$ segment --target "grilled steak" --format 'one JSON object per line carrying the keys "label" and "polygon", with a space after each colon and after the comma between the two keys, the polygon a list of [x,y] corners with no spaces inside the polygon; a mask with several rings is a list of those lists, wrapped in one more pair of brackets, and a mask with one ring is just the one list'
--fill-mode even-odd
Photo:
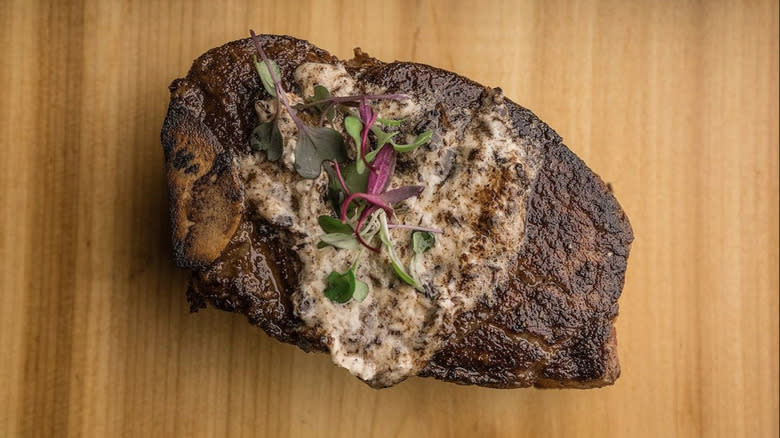
{"label": "grilled steak", "polygon": [[[395,281],[391,271],[363,261],[373,289],[366,301],[337,304],[323,298],[322,265],[342,263],[341,249],[317,250],[305,210],[315,217],[328,209],[322,179],[303,180],[279,162],[271,162],[250,147],[249,139],[269,98],[253,65],[254,47],[248,38],[209,51],[196,60],[187,76],[170,84],[171,101],[161,134],[169,185],[174,261],[193,272],[187,295],[194,311],[207,305],[245,315],[270,335],[308,351],[330,352],[334,361],[374,387],[390,386],[414,374],[458,383],[503,388],[532,386],[589,388],[612,384],[619,374],[614,326],[632,235],[627,218],[605,184],[561,142],[560,136],[528,110],[506,99],[500,90],[486,87],[450,72],[420,64],[378,61],[357,50],[355,58],[344,62],[307,42],[290,37],[265,35],[259,38],[268,56],[279,65],[282,83],[291,96],[309,97],[312,85],[327,83],[333,95],[361,92],[403,93],[412,96],[409,103],[380,103],[378,111],[404,118],[398,137],[433,131],[430,143],[397,160],[399,180],[428,184],[422,195],[397,211],[399,217],[446,226],[425,266],[426,286],[415,289]],[[296,144],[287,137],[286,148]]]}

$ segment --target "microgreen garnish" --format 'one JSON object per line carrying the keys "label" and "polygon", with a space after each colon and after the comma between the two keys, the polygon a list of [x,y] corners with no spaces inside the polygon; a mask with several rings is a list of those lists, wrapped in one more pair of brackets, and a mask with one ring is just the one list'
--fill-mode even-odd
{"label": "microgreen garnish", "polygon": [[325,87],[321,85],[315,85],[313,90],[314,94],[312,100],[316,102],[319,101],[325,103],[314,105],[317,110],[318,110],[322,117],[326,119],[331,123],[333,122],[335,115],[334,104],[329,102],[330,94],[329,90]]}
{"label": "microgreen garnish", "polygon": [[434,235],[430,232],[424,231],[416,231],[412,233],[412,249],[416,255],[421,255],[425,252],[432,248],[435,243],[435,239]]}
{"label": "microgreen garnish", "polygon": [[[391,141],[393,137],[399,133],[398,131],[389,132],[389,133],[382,131],[378,126],[373,126],[371,129],[372,133],[375,135],[377,143],[377,147],[376,151],[380,150],[384,145]],[[370,153],[366,155],[370,157]]]}
{"label": "microgreen garnish", "polygon": [[328,233],[320,236],[320,242],[326,246],[332,246],[336,248],[351,250],[359,248],[360,244],[353,233],[346,234],[342,233]]}
{"label": "microgreen garnish", "polygon": [[331,272],[327,278],[327,287],[324,292],[325,296],[332,301],[339,303],[346,303],[351,299],[354,293],[356,280],[354,271],[350,270],[344,273],[340,273],[335,271]]}
{"label": "microgreen garnish", "polygon": [[[365,192],[349,190],[340,175],[338,164],[334,166],[342,189],[346,197],[341,204],[340,215],[342,222],[346,224],[352,204],[361,200],[365,203],[354,228],[354,241],[347,239],[343,234],[339,239],[336,246],[331,241],[325,242],[333,246],[344,247],[348,244],[351,248],[357,242],[373,252],[380,252],[380,248],[369,244],[371,238],[366,236],[363,230],[364,225],[369,218],[379,221],[380,242],[386,248],[394,271],[400,279],[418,289],[422,288],[421,283],[416,277],[415,271],[411,268],[408,273],[397,256],[390,239],[387,218],[394,215],[393,205],[401,202],[406,199],[417,196],[424,190],[423,186],[406,186],[387,191],[395,169],[396,159],[396,151],[389,145],[385,145],[378,150],[373,159],[374,168],[368,175]],[[417,230],[422,229],[427,233],[441,232],[441,230],[424,228],[407,225],[395,225],[395,227]],[[428,245],[433,246],[431,240]],[[335,239],[334,236],[327,239]],[[322,229],[327,232],[326,227]]]}
{"label": "microgreen garnish", "polygon": [[414,150],[418,147],[426,143],[431,139],[432,135],[432,131],[428,130],[418,135],[411,143],[407,144],[397,144],[393,142],[393,148],[398,152],[410,152]]}
{"label": "microgreen garnish", "polygon": [[328,216],[318,216],[318,223],[325,233],[320,237],[321,243],[327,246],[331,246],[342,249],[354,249],[358,248],[359,244],[354,234],[353,228],[348,224],[342,222],[334,217]]}
{"label": "microgreen garnish", "polygon": [[366,298],[369,292],[369,285],[365,282],[356,279],[355,286],[353,294],[352,299],[356,301],[361,302]]}
{"label": "microgreen garnish", "polygon": [[[359,233],[362,220],[378,208],[383,209],[389,216],[394,214],[392,205],[420,194],[424,188],[420,186],[407,186],[387,191],[395,166],[395,151],[389,147],[384,147],[376,156],[374,163],[376,167],[374,171],[369,173],[366,192],[356,192],[349,195],[342,204],[340,214],[342,221],[346,221],[348,208],[353,201],[360,199],[366,201],[367,205],[362,214],[355,232]],[[365,243],[361,242],[372,251],[378,252],[378,249]]]}
{"label": "microgreen garnish", "polygon": [[299,138],[295,150],[295,169],[302,177],[312,179],[317,178],[321,173],[322,162],[331,160],[340,161],[345,161],[347,157],[342,135],[339,132],[327,127],[309,127],[303,124],[299,129]]}
{"label": "microgreen garnish", "polygon": [[358,111],[362,125],[362,129],[358,151],[357,169],[358,173],[363,173],[367,167],[376,172],[376,169],[367,161],[366,154],[369,152],[368,147],[368,133],[375,122],[378,116],[371,108],[368,104],[368,100],[364,97],[360,102]]}
{"label": "microgreen garnish", "polygon": [[327,286],[323,294],[331,300],[338,303],[345,303],[352,299],[359,301],[363,301],[368,294],[369,290],[368,284],[360,280],[356,279],[356,272],[362,252],[361,250],[350,268],[345,273],[340,273],[336,271],[331,272],[326,280]]}
{"label": "microgreen garnish", "polygon": [[[326,104],[341,104],[351,106],[356,106],[363,100],[371,101],[382,100],[397,100],[399,101],[408,99],[410,97],[405,94],[379,94],[377,95],[366,95],[344,96],[332,96],[324,98],[317,98],[316,95],[314,100],[300,106],[300,108],[304,108],[314,106],[318,106]],[[381,119],[399,126],[403,122],[389,119]]]}
{"label": "microgreen garnish", "polygon": [[[252,131],[250,146],[254,151],[264,151],[269,162],[278,160],[284,153],[284,143],[279,125],[282,109],[288,114],[298,132],[294,153],[294,168],[302,178],[315,179],[321,175],[324,162],[329,162],[324,168],[328,176],[327,200],[331,203],[336,217],[318,216],[318,223],[323,232],[316,247],[359,252],[347,272],[332,271],[326,280],[325,296],[336,303],[345,303],[351,300],[362,301],[370,293],[368,284],[356,278],[357,266],[365,248],[377,253],[385,248],[397,277],[418,289],[422,289],[422,283],[416,274],[416,266],[421,264],[423,254],[435,244],[433,233],[442,233],[439,229],[390,222],[394,217],[394,207],[403,201],[420,195],[425,187],[414,185],[389,189],[396,163],[396,154],[411,152],[431,140],[432,131],[421,132],[408,145],[395,142],[403,121],[380,117],[370,103],[379,100],[404,100],[410,97],[404,94],[383,94],[348,96],[333,96],[325,86],[318,84],[313,87],[313,95],[302,104],[292,105],[281,82],[282,72],[277,64],[266,55],[258,37],[250,30],[257,53],[253,61],[264,90],[275,100],[275,114]],[[395,251],[390,235],[392,229],[412,229],[411,242],[414,255],[407,271]],[[356,152],[354,161],[348,161],[344,134],[332,128],[342,119],[346,137],[353,142]],[[300,115],[305,111],[308,116],[305,120],[319,120],[314,125],[305,123]]]}
{"label": "microgreen garnish", "polygon": [[[342,135],[333,128],[308,126],[299,118],[296,111],[290,104],[280,80],[281,73],[275,65],[266,55],[255,33],[250,30],[253,42],[264,64],[256,63],[256,68],[267,91],[276,97],[278,102],[282,104],[298,129],[299,135],[295,150],[295,169],[302,177],[312,179],[316,178],[320,175],[323,161],[331,160],[344,161],[347,157]],[[278,106],[274,123],[278,123]],[[272,87],[268,84],[268,77],[274,86]],[[270,92],[271,88],[274,93]]]}
{"label": "microgreen garnish", "polygon": [[[254,63],[265,89],[271,96],[276,97],[276,88],[274,79],[274,75],[281,78],[281,72],[277,64],[270,60],[263,59],[263,62],[259,62],[256,55],[254,57]],[[275,71],[273,76],[271,70]]]}
{"label": "microgreen garnish", "polygon": [[[340,215],[340,207],[342,203],[351,192],[362,192],[366,191],[368,174],[357,174],[355,162],[350,162],[343,166],[335,162],[330,166],[324,166],[329,179],[327,198],[336,216]],[[356,207],[353,203],[348,213],[351,217]]]}
{"label": "microgreen garnish", "polygon": [[355,143],[357,154],[356,165],[356,169],[359,174],[363,174],[365,172],[364,149],[362,145],[362,136],[363,124],[359,118],[350,115],[345,117],[344,122],[344,126],[347,133]]}
{"label": "microgreen garnish", "polygon": [[354,232],[353,228],[349,225],[341,221],[336,218],[329,216],[322,215],[318,217],[318,223],[324,232],[329,233],[341,233],[350,234]]}
{"label": "microgreen garnish", "polygon": [[253,131],[250,138],[250,144],[253,150],[258,151],[265,151],[269,161],[276,161],[281,157],[283,150],[283,142],[280,130],[275,122],[268,122],[258,125]]}
{"label": "microgreen garnish", "polygon": [[383,125],[389,127],[395,127],[400,126],[403,122],[403,120],[394,120],[392,119],[380,118],[378,116],[377,121]]}
{"label": "microgreen garnish", "polygon": [[390,239],[388,226],[387,217],[384,211],[379,211],[380,231],[380,238],[383,244],[388,249],[388,255],[391,260],[392,267],[400,279],[412,286],[417,288],[419,286],[416,280],[408,274],[396,254],[394,248]]}
{"label": "microgreen garnish", "polygon": [[414,231],[412,234],[411,244],[414,254],[410,262],[408,271],[410,275],[419,289],[422,282],[419,278],[418,269],[422,261],[423,254],[432,248],[435,243],[435,237],[430,231]]}
{"label": "microgreen garnish", "polygon": [[[312,100],[316,102],[318,101],[322,102],[327,102],[330,97],[330,93],[328,89],[321,85],[315,85],[313,88],[314,94]],[[324,103],[318,107],[322,110],[324,109]]]}

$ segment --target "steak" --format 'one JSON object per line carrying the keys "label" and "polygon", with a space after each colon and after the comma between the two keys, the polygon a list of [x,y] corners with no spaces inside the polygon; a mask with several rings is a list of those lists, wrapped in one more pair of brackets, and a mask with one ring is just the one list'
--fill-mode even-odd
{"label": "steak", "polygon": [[[527,190],[500,197],[501,186],[484,196],[480,221],[454,224],[492,244],[498,237],[479,227],[496,222],[509,201],[520,204],[518,243],[496,269],[505,273],[506,281],[485,280],[491,287],[476,291],[473,303],[441,319],[435,342],[411,350],[421,352],[409,374],[458,383],[503,388],[534,386],[588,388],[612,384],[620,374],[614,325],[632,238],[630,223],[606,184],[564,145],[560,137],[530,111],[504,98],[500,90],[482,86],[454,73],[421,64],[402,62],[383,63],[356,49],[353,60],[342,61],[307,42],[287,36],[260,35],[266,54],[279,65],[285,90],[303,92],[295,73],[303,65],[338,65],[361,87],[419,96],[424,117],[404,129],[410,133],[430,128],[434,133],[428,154],[434,154],[447,141],[436,136],[446,128],[475,126],[477,118],[491,110],[510,125],[510,137],[524,148],[525,158],[510,168],[512,183]],[[271,336],[309,351],[329,352],[334,340],[316,324],[307,323],[303,309],[310,286],[301,284],[305,264],[297,235],[258,210],[252,188],[259,171],[243,172],[241,161],[258,153],[251,150],[249,138],[259,120],[255,105],[268,97],[252,62],[255,50],[248,38],[210,50],[196,60],[186,77],[170,84],[171,99],[161,136],[168,180],[174,262],[193,271],[187,294],[193,312],[208,305],[224,310],[241,313]],[[478,154],[461,160],[442,153],[435,163],[444,180],[481,162]],[[402,375],[368,377],[350,370],[373,387],[387,387],[409,376]],[[414,162],[399,160],[401,175],[415,176]],[[438,303],[435,290],[427,290],[416,299],[426,303]]]}

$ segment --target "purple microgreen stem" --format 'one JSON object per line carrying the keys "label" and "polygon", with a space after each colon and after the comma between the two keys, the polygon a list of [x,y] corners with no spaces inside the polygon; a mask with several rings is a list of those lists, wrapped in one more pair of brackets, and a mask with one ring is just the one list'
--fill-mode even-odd
{"label": "purple microgreen stem", "polygon": [[399,101],[409,99],[410,96],[405,94],[379,94],[377,95],[365,95],[343,96],[332,96],[326,99],[319,100],[300,105],[299,107],[304,108],[328,103],[332,104],[349,103],[359,103],[363,98],[370,101],[383,100],[397,100]]}
{"label": "purple microgreen stem", "polygon": [[382,200],[389,204],[395,204],[400,202],[406,199],[418,196],[424,190],[424,186],[406,186],[381,193],[380,196]]}
{"label": "purple microgreen stem", "polygon": [[367,193],[376,194],[384,192],[388,187],[395,168],[396,160],[395,154],[391,146],[384,147],[377,153],[373,162],[376,170],[368,175],[367,186]]}
{"label": "purple microgreen stem", "polygon": [[[382,209],[389,217],[393,216],[394,212],[391,204],[400,202],[411,197],[419,195],[423,191],[423,186],[407,186],[380,194],[358,193],[354,193],[348,196],[341,206],[341,218],[342,222],[346,222],[348,208],[352,201],[359,199],[367,201],[369,205],[366,206],[361,214],[355,229],[355,234],[359,242],[364,246],[374,252],[379,252],[379,249],[368,244],[362,237],[360,232],[367,217],[378,209]],[[415,229],[428,230],[418,227],[404,226]],[[441,232],[439,229],[432,232]]]}
{"label": "purple microgreen stem", "polygon": [[361,153],[361,159],[368,168],[373,172],[377,172],[377,168],[372,165],[366,158],[366,154],[368,153],[368,133],[375,122],[378,115],[374,112],[368,104],[368,100],[364,97],[360,100],[359,113],[360,117],[363,124],[363,128],[361,136],[361,143],[360,147]]}
{"label": "purple microgreen stem", "polygon": [[382,195],[363,193],[353,193],[346,198],[341,207],[341,218],[342,222],[346,222],[348,208],[351,202],[357,199],[362,199],[375,206],[384,210],[392,216],[393,210],[391,205],[383,199]]}
{"label": "purple microgreen stem", "polygon": [[287,98],[286,93],[281,83],[281,79],[276,76],[270,60],[264,51],[257,36],[254,31],[250,29],[250,34],[255,47],[269,71],[271,77],[274,83],[274,87],[276,91],[278,101],[283,105],[301,133],[308,135],[308,131],[307,128],[297,115],[295,110],[290,104]]}
{"label": "purple microgreen stem", "polygon": [[254,31],[250,29],[250,34],[255,47],[269,71],[269,73],[274,83],[274,86],[276,90],[278,99],[284,103],[288,111],[294,111],[289,105],[280,80],[276,75],[270,60],[264,51],[257,36]]}
{"label": "purple microgreen stem", "polygon": [[419,195],[425,189],[421,186],[406,186],[379,194],[361,193],[353,193],[346,198],[341,207],[341,218],[342,222],[346,222],[347,218],[347,213],[350,203],[358,199],[362,199],[373,205],[386,211],[389,216],[393,216],[393,209],[391,204],[397,203],[409,198]]}
{"label": "purple microgreen stem", "polygon": [[344,180],[341,172],[340,167],[337,161],[333,161],[332,163],[339,183],[346,196],[350,196],[350,192],[348,189]]}

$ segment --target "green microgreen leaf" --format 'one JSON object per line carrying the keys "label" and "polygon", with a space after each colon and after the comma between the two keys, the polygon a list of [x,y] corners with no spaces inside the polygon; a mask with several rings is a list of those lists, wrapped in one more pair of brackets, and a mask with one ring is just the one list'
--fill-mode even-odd
{"label": "green microgreen leaf", "polygon": [[351,250],[359,248],[359,243],[355,237],[353,233],[348,234],[342,233],[327,233],[320,236],[321,242],[339,249],[344,249]]}
{"label": "green microgreen leaf", "polygon": [[411,243],[414,254],[408,268],[408,272],[418,286],[416,286],[418,290],[421,289],[422,281],[419,280],[418,268],[422,262],[423,258],[423,253],[431,249],[435,243],[435,238],[432,232],[425,231],[413,231],[412,236]]}
{"label": "green microgreen leaf", "polygon": [[392,267],[397,276],[406,283],[416,288],[418,287],[416,280],[410,275],[406,271],[401,263],[397,258],[393,258],[391,262]]}
{"label": "green microgreen leaf", "polygon": [[345,117],[344,121],[345,129],[349,135],[353,140],[358,148],[359,148],[361,141],[361,134],[363,125],[359,118],[350,115]]}
{"label": "green microgreen leaf", "polygon": [[367,153],[366,156],[366,161],[370,162],[374,162],[373,161],[381,149],[378,148],[374,150]]}
{"label": "green microgreen leaf", "polygon": [[398,152],[404,153],[405,152],[410,152],[414,150],[418,147],[426,143],[431,139],[433,132],[429,130],[417,135],[414,140],[410,144],[400,145],[393,142],[393,148]]}
{"label": "green microgreen leaf", "polygon": [[392,142],[393,137],[398,134],[398,131],[391,132],[389,133],[385,132],[375,125],[371,127],[371,130],[374,134],[377,140],[377,146],[374,150],[367,153],[366,156],[366,161],[372,162],[383,146],[389,142],[393,143]]}
{"label": "green microgreen leaf", "polygon": [[253,131],[250,137],[250,144],[253,150],[258,151],[265,151],[269,161],[275,161],[279,159],[283,152],[283,145],[282,136],[276,121],[259,124]]}
{"label": "green microgreen leaf", "polygon": [[383,125],[389,127],[396,127],[401,125],[402,124],[404,120],[397,120],[382,118],[377,118],[377,121],[381,123]]}
{"label": "green microgreen leaf", "polygon": [[353,228],[348,224],[344,223],[340,220],[334,217],[325,215],[318,216],[318,223],[322,229],[326,233],[337,233],[350,234],[354,232]]}
{"label": "green microgreen leaf", "polygon": [[365,299],[369,292],[369,285],[362,281],[356,279],[356,273],[363,250],[361,249],[349,269],[344,273],[340,273],[336,271],[331,272],[326,280],[327,284],[324,294],[334,302],[345,303],[352,299],[361,302]]}
{"label": "green microgreen leaf", "polygon": [[346,303],[352,298],[355,291],[356,281],[354,271],[351,269],[342,274],[335,271],[330,273],[326,280],[327,286],[324,292],[325,296],[331,300],[338,303]]}
{"label": "green microgreen leaf", "polygon": [[345,117],[344,122],[345,129],[350,137],[353,139],[357,153],[356,164],[356,169],[358,174],[365,174],[365,164],[361,157],[362,152],[361,149],[361,143],[362,139],[361,137],[363,126],[363,124],[359,118],[350,115]]}
{"label": "green microgreen leaf", "polygon": [[[370,129],[376,137],[377,141],[377,145],[376,149],[377,151],[383,147],[386,143],[390,142],[393,137],[398,134],[398,131],[391,132],[389,133],[385,132],[375,125]],[[368,159],[368,153],[367,156]]]}
{"label": "green microgreen leaf", "polygon": [[435,242],[434,234],[426,231],[414,231],[412,234],[412,248],[416,255],[422,254],[430,249],[434,246]]}
{"label": "green microgreen leaf", "polygon": [[355,280],[355,288],[353,294],[352,299],[356,301],[361,302],[366,298],[369,292],[369,286],[367,283],[360,280]]}
{"label": "green microgreen leaf", "polygon": [[[254,64],[259,75],[264,88],[271,96],[276,97],[276,91],[274,82],[270,72],[266,63],[262,61],[258,61],[256,54],[254,57]],[[281,78],[281,73],[279,67],[274,61],[270,60],[269,61],[272,67],[277,78]]]}
{"label": "green microgreen leaf", "polygon": [[[314,93],[313,96],[312,101],[319,101],[328,99],[330,97],[330,93],[328,89],[321,85],[315,85],[313,89]],[[321,104],[317,106],[322,107]]]}
{"label": "green microgreen leaf", "polygon": [[253,150],[258,151],[267,150],[271,140],[272,122],[265,122],[267,123],[262,123],[254,128],[250,137],[250,145]]}
{"label": "green microgreen leaf", "polygon": [[413,277],[408,274],[396,254],[389,235],[389,230],[387,224],[387,217],[384,211],[380,210],[379,216],[380,226],[380,239],[388,251],[388,255],[391,260],[392,267],[399,278],[408,284],[417,288],[418,284]]}
{"label": "green microgreen leaf", "polygon": [[315,85],[313,89],[314,93],[311,101],[316,102],[324,102],[316,105],[317,110],[326,117],[327,120],[332,123],[335,116],[334,104],[327,101],[330,97],[330,91],[325,87],[321,85]]}
{"label": "green microgreen leaf", "polygon": [[[341,166],[342,176],[350,193],[361,192],[365,192],[367,188],[368,173],[361,174],[357,173],[355,161]],[[325,169],[329,177],[329,181],[327,197],[335,213],[339,215],[341,203],[346,199],[346,195],[342,190],[337,178],[335,171],[331,166],[326,165]],[[349,217],[354,214],[355,205],[350,206]]]}
{"label": "green microgreen leaf", "polygon": [[302,177],[312,179],[317,178],[320,174],[323,161],[329,160],[342,162],[347,159],[343,138],[339,132],[327,127],[314,127],[299,125],[299,138],[295,148],[295,166],[296,170]]}
{"label": "green microgreen leaf", "polygon": [[347,165],[342,167],[342,175],[347,187],[350,191],[350,193],[361,192],[366,191],[367,187],[368,175],[358,173],[356,167],[356,163],[350,163]]}

